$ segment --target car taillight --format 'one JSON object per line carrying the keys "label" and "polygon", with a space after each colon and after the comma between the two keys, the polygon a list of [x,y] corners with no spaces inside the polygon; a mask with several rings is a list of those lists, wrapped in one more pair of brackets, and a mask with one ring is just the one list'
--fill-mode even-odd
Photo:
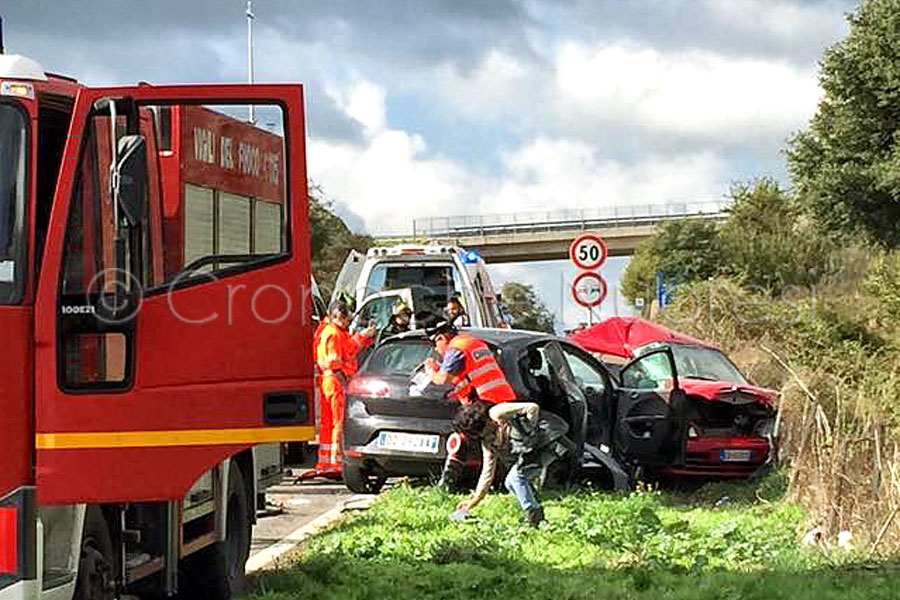
{"label": "car taillight", "polygon": [[18,517],[18,509],[14,506],[4,506],[0,508],[0,575],[17,575],[19,570],[18,559],[19,546]]}
{"label": "car taillight", "polygon": [[382,398],[390,395],[390,386],[385,382],[377,378],[365,377],[358,377],[351,380],[348,386],[347,395],[375,398]]}

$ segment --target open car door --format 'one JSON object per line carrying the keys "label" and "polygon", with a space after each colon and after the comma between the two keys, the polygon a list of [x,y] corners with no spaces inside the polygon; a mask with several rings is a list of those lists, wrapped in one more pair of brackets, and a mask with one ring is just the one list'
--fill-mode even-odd
{"label": "open car door", "polygon": [[[38,284],[35,315],[36,389],[36,475],[39,501],[44,504],[156,501],[182,498],[197,478],[221,461],[257,443],[313,439],[312,307],[309,293],[310,263],[302,88],[298,85],[142,86],[82,89],[77,96],[48,229],[46,247]],[[273,122],[266,130],[245,122],[247,104],[255,104],[261,122]]]}
{"label": "open car door", "polygon": [[646,354],[626,365],[620,372],[621,387],[617,391],[615,443],[618,451],[623,458],[647,466],[663,466],[679,460],[681,452],[679,416],[682,393],[679,386],[674,358],[670,349],[664,348]]}
{"label": "open car door", "polygon": [[358,251],[351,249],[336,279],[334,289],[331,297],[331,301],[340,299],[340,294],[344,293],[356,297],[359,277],[365,264],[366,256]]}
{"label": "open car door", "polygon": [[415,308],[411,288],[392,290],[370,295],[363,300],[351,324],[350,330],[355,333],[366,328],[370,322],[374,322],[377,330],[381,332],[389,323],[392,313],[392,309],[395,304],[402,301],[412,312],[410,323],[410,329],[416,329],[415,314]]}

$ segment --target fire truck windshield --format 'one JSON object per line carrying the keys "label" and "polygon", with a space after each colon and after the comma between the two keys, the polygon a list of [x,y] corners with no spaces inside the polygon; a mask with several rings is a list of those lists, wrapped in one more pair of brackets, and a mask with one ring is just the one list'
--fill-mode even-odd
{"label": "fire truck windshield", "polygon": [[0,304],[8,304],[20,302],[23,294],[25,244],[23,239],[25,228],[26,162],[26,121],[24,112],[14,105],[3,103],[0,107]]}

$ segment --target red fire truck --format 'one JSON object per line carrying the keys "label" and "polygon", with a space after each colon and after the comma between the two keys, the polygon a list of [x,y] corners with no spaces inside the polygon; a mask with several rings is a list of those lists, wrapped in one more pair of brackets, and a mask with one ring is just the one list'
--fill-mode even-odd
{"label": "red fire truck", "polygon": [[[0,54],[0,341],[6,352],[0,367],[0,599],[110,599],[125,594],[175,595],[180,589],[188,598],[228,598],[242,587],[257,489],[253,448],[262,443],[311,440],[314,435],[310,268],[302,88],[297,85],[218,85],[91,88],[65,77],[48,74],[33,60]],[[272,131],[259,130],[235,117],[249,103],[273,120]]]}

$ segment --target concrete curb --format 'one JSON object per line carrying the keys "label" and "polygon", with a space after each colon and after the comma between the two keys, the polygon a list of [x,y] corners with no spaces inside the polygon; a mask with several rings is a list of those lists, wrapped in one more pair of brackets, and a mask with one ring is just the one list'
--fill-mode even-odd
{"label": "concrete curb", "polygon": [[325,529],[331,526],[343,518],[345,512],[352,510],[366,510],[378,499],[376,495],[358,494],[347,498],[344,502],[322,514],[289,534],[274,544],[260,551],[248,559],[245,570],[247,574],[265,570],[269,570],[282,566],[279,559],[305,541]]}

